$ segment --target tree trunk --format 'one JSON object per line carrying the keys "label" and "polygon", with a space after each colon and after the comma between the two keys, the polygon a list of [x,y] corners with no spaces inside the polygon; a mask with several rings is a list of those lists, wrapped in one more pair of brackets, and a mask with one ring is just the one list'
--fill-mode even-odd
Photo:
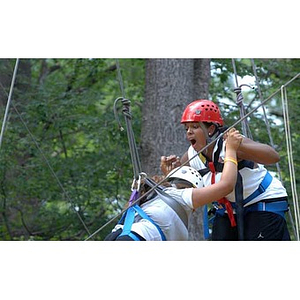
{"label": "tree trunk", "polygon": [[[146,61],[146,76],[145,99],[142,110],[142,122],[141,162],[143,171],[149,175],[160,174],[160,156],[174,154],[180,156],[188,149],[189,145],[186,139],[184,127],[180,124],[181,116],[186,105],[196,99],[203,98],[208,98],[208,90],[210,78],[210,59],[150,59]],[[194,213],[190,222],[190,226],[189,231],[191,240],[203,240],[202,217],[202,209],[200,208]]]}

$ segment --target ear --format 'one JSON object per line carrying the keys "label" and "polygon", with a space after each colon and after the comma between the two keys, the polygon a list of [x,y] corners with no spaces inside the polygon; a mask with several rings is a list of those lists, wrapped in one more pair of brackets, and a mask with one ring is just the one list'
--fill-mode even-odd
{"label": "ear", "polygon": [[211,136],[216,132],[217,128],[217,126],[215,124],[211,123],[211,124],[208,128],[208,132],[209,136]]}

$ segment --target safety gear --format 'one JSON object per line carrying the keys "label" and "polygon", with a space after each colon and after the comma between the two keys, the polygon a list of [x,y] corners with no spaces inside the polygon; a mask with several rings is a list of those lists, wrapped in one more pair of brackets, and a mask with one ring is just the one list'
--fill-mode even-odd
{"label": "safety gear", "polygon": [[222,118],[221,113],[219,108],[213,101],[200,99],[201,100],[196,100],[189,104],[185,109],[182,115],[181,122],[181,123],[192,122],[205,122],[214,123],[218,125],[219,126],[223,126],[224,122]]}
{"label": "safety gear", "polygon": [[174,169],[170,174],[172,175],[168,176],[167,175],[168,181],[171,181],[173,179],[181,179],[186,181],[192,184],[194,186],[192,187],[201,188],[204,186],[202,177],[197,170],[189,166],[184,166]]}

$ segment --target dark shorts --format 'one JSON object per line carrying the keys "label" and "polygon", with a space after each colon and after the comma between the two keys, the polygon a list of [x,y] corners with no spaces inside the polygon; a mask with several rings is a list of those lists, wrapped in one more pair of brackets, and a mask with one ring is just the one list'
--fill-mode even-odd
{"label": "dark shorts", "polygon": [[[134,241],[134,239],[127,235],[120,236],[121,232],[122,234],[122,229],[120,228],[116,231],[112,232],[105,237],[104,241]],[[145,241],[145,239],[138,234],[134,232],[131,232],[141,241]]]}
{"label": "dark shorts", "polygon": [[[281,216],[276,213],[261,211],[248,212],[244,218],[244,241],[291,241],[290,236],[287,228],[287,224],[285,219]],[[237,227],[231,227],[229,219],[227,214],[222,215],[216,215],[214,221],[212,231],[212,240],[217,241],[238,241],[238,234]]]}

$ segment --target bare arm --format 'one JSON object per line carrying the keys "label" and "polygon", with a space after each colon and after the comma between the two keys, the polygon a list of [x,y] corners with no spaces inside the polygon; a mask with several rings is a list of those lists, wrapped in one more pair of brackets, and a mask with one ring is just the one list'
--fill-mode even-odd
{"label": "bare arm", "polygon": [[276,151],[270,146],[269,145],[256,142],[248,138],[244,137],[242,142],[238,149],[237,154],[238,160],[243,159],[253,161],[257,163],[268,165],[269,164],[273,164],[279,161],[280,157],[277,151]]}
{"label": "bare arm", "polygon": [[192,194],[192,198],[193,206],[195,209],[206,204],[216,201],[220,199],[230,193],[234,188],[236,183],[237,175],[237,164],[232,161],[237,161],[237,149],[242,141],[242,137],[237,130],[231,129],[228,134],[227,139],[225,159],[224,167],[220,181],[212,185],[206,187],[193,189]]}

